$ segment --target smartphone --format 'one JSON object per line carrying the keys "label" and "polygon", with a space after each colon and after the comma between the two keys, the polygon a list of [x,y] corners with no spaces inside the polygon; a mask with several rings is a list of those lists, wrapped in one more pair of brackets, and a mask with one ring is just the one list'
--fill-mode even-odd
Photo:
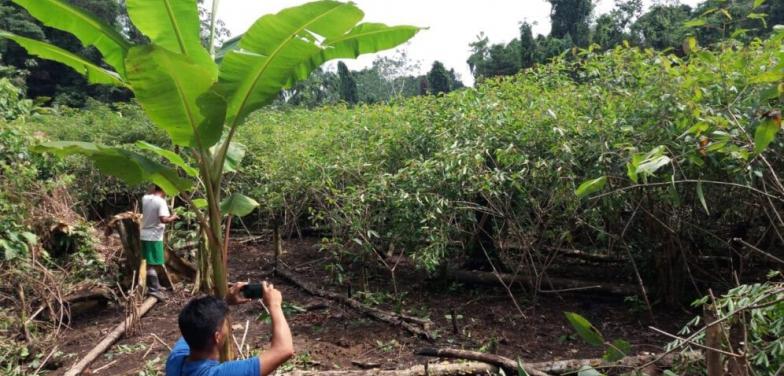
{"label": "smartphone", "polygon": [[245,298],[250,299],[259,299],[263,297],[263,292],[262,285],[258,283],[250,283],[240,288],[240,292]]}

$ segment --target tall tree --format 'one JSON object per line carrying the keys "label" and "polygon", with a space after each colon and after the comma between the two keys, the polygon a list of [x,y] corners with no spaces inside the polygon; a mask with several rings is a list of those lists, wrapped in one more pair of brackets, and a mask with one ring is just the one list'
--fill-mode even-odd
{"label": "tall tree", "polygon": [[523,69],[532,67],[536,62],[536,42],[533,36],[532,28],[530,24],[525,22],[520,25],[520,67]]}
{"label": "tall tree", "polygon": [[475,78],[479,78],[485,76],[484,65],[489,56],[489,38],[482,32],[477,36],[475,41],[470,43],[469,46],[471,50],[471,54],[467,61],[472,73]]}
{"label": "tall tree", "polygon": [[631,28],[631,33],[635,43],[643,47],[661,50],[672,48],[678,49],[681,47],[687,31],[683,24],[691,18],[691,8],[686,5],[656,5],[648,9],[650,10],[635,21]]}
{"label": "tall tree", "polygon": [[438,95],[438,94],[447,93],[451,91],[450,84],[449,73],[441,62],[435,61],[430,71],[427,76],[430,90],[431,94]]}
{"label": "tall tree", "polygon": [[345,64],[342,61],[338,63],[338,73],[340,80],[340,96],[342,100],[350,104],[354,104],[358,103],[358,97],[357,84],[351,72]]}
{"label": "tall tree", "polygon": [[593,4],[591,0],[548,0],[552,5],[550,16],[552,26],[551,30],[550,37],[561,38],[565,38],[568,34],[577,46],[583,47],[587,46],[589,42],[589,34],[590,30],[589,23],[590,16],[593,10]]}

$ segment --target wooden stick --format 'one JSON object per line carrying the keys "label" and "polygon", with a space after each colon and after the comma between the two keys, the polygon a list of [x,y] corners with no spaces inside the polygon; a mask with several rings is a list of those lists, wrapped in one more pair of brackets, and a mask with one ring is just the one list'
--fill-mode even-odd
{"label": "wooden stick", "polygon": [[[127,318],[112,330],[109,334],[84,357],[77,363],[70,368],[65,374],[65,376],[76,376],[82,373],[86,367],[112,346],[122,335],[125,332],[126,328],[133,325],[132,318]],[[139,318],[146,314],[158,301],[158,299],[154,297],[149,297],[144,301],[139,310]]]}
{"label": "wooden stick", "polygon": [[460,363],[442,363],[419,365],[407,369],[397,370],[381,370],[377,369],[365,370],[348,370],[326,371],[294,371],[285,375],[289,376],[368,376],[372,375],[389,376],[450,376],[473,375],[494,375],[498,373],[498,367],[489,364],[478,362],[464,362]]}
{"label": "wooden stick", "polygon": [[154,333],[149,334],[157,341],[167,348],[170,352],[172,350],[170,346],[164,342],[161,338]]}
{"label": "wooden stick", "polygon": [[[603,283],[563,278],[545,277],[545,281],[549,282],[555,289],[572,290],[590,290],[594,292],[600,292],[614,295],[627,296],[633,296],[638,294],[637,287],[624,284],[612,283]],[[531,285],[531,279],[524,275],[497,274],[490,272],[453,270],[448,272],[448,276],[458,281],[462,282],[482,284],[500,284],[499,278],[503,280],[505,284],[510,286],[518,282],[525,284]]]}
{"label": "wooden stick", "polygon": [[53,354],[57,351],[58,347],[56,344],[44,359],[34,373],[36,375],[38,375],[40,371],[47,363]]}
{"label": "wooden stick", "polygon": [[277,269],[277,275],[283,278],[304,290],[312,295],[318,296],[330,299],[355,309],[379,321],[385,322],[402,327],[411,333],[431,341],[435,339],[432,333],[415,326],[411,324],[408,316],[398,314],[382,310],[368,306],[354,299],[335,293],[320,289],[306,282],[302,281],[293,273],[280,266]]}
{"label": "wooden stick", "polygon": [[119,359],[116,359],[112,361],[92,371],[93,374],[97,373],[111,366],[116,363]]}

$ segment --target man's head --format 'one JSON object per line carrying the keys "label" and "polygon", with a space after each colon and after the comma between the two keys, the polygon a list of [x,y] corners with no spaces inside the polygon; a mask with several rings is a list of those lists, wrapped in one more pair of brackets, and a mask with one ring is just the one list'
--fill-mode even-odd
{"label": "man's head", "polygon": [[156,185],[151,185],[148,193],[158,195],[162,197],[165,197],[165,193],[163,189],[160,186]]}
{"label": "man's head", "polygon": [[223,345],[226,338],[223,328],[225,319],[228,313],[228,306],[224,300],[211,296],[206,296],[193,299],[184,307],[179,316],[178,321],[179,327],[183,337],[192,351],[198,351],[209,352]]}

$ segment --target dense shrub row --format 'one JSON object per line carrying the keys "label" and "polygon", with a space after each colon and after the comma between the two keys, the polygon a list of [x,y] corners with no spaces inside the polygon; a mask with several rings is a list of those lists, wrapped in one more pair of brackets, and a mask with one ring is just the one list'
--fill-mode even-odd
{"label": "dense shrub row", "polygon": [[[476,90],[465,90],[443,97],[417,98],[386,106],[330,107],[317,110],[266,111],[256,114],[252,125],[243,129],[241,139],[250,147],[243,174],[233,180],[233,187],[259,199],[264,210],[285,219],[293,232],[296,226],[328,225],[339,239],[367,251],[403,250],[431,270],[447,257],[464,251],[470,254],[490,240],[514,242],[520,250],[502,255],[512,269],[537,258],[523,257],[530,250],[535,256],[553,246],[622,252],[630,248],[646,269],[675,295],[684,287],[684,266],[700,257],[742,251],[729,241],[738,237],[769,251],[781,245],[781,221],[774,220],[781,211],[781,182],[773,173],[781,170],[781,138],[776,138],[761,156],[754,151],[756,130],[766,124],[764,114],[780,106],[782,74],[781,32],[773,39],[744,46],[730,41],[713,51],[692,46],[692,55],[683,58],[646,50],[619,48],[601,54],[581,50],[579,59],[559,60],[510,78],[486,82]],[[605,191],[620,191],[597,200],[577,198],[575,191],[584,180],[606,176]],[[716,282],[717,277],[704,272],[700,277]]]}
{"label": "dense shrub row", "polygon": [[[645,278],[658,282],[661,296],[678,296],[686,286],[686,276],[708,283],[722,282],[714,273],[688,267],[692,262],[709,257],[747,255],[750,251],[734,238],[771,252],[782,245],[780,216],[784,191],[775,171],[781,171],[781,140],[774,112],[782,105],[782,31],[770,39],[743,45],[730,41],[710,51],[691,44],[689,57],[621,47],[605,52],[585,50],[509,78],[487,81],[476,89],[466,89],[446,96],[413,98],[382,106],[334,106],[317,109],[266,110],[255,114],[238,139],[249,148],[241,173],[230,179],[226,191],[245,193],[262,203],[257,219],[260,226],[281,221],[290,235],[316,227],[328,231],[339,248],[359,257],[405,252],[429,271],[456,255],[484,259],[483,248],[507,270],[539,266],[547,252],[560,247],[634,255]],[[132,105],[110,109],[96,104],[85,111],[64,111],[35,118],[27,124],[57,139],[79,139],[124,145],[141,139],[160,144],[163,139]],[[85,206],[99,207],[124,189],[77,160],[69,161]],[[603,188],[599,199],[574,194],[584,181],[599,178],[592,188]],[[760,155],[755,145],[766,146]],[[772,137],[770,146],[759,144]],[[130,201],[114,200],[121,206]]]}

